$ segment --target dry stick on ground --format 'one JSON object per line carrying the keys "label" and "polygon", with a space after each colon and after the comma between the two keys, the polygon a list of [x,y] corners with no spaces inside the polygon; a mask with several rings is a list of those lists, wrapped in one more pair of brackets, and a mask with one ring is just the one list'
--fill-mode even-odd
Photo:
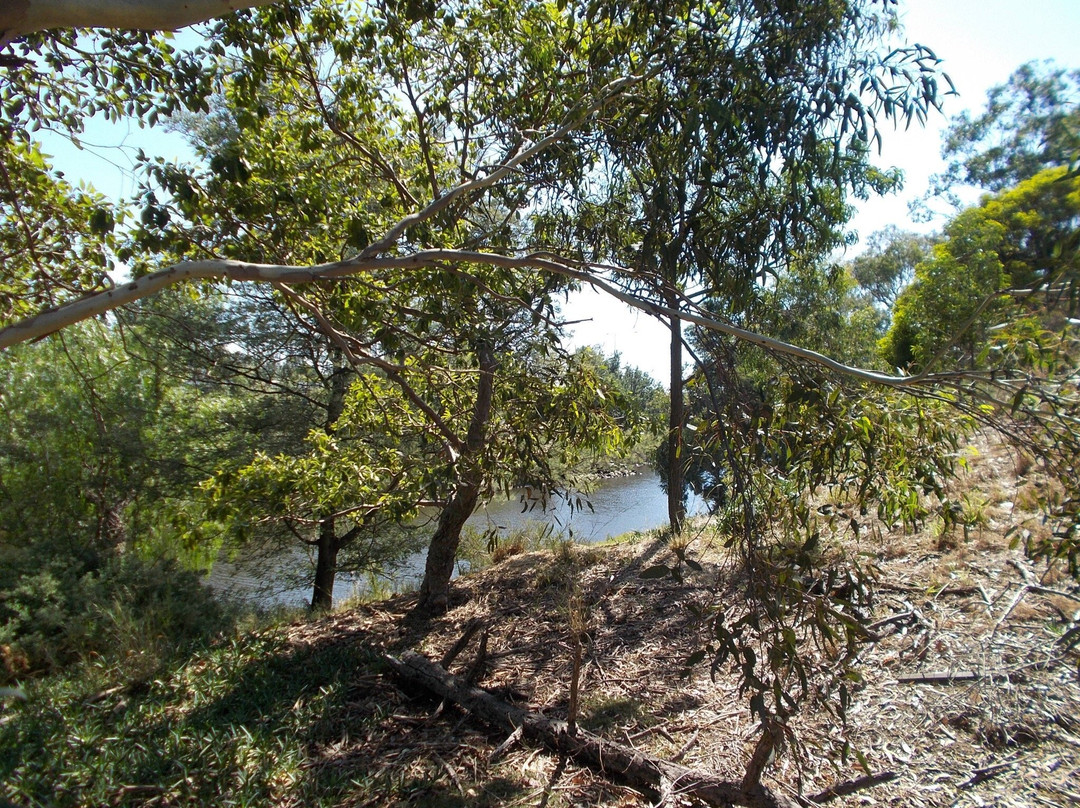
{"label": "dry stick on ground", "polygon": [[998,631],[1018,605],[1023,598],[1030,589],[1030,585],[1024,584],[1016,594],[1000,618],[995,624],[990,635],[991,639],[995,636]]}
{"label": "dry stick on ground", "polygon": [[897,676],[897,684],[949,684],[977,681],[988,679],[997,682],[1012,682],[1019,681],[1022,677],[1014,673],[998,672],[979,673],[975,671],[966,670],[951,672],[932,672],[917,674],[903,674]]}
{"label": "dry stick on ground", "polygon": [[810,803],[822,803],[894,780],[898,775],[891,771],[887,771],[859,778],[832,786],[809,799]]}
{"label": "dry stick on ground", "polygon": [[486,691],[468,684],[418,653],[407,651],[400,658],[384,654],[384,660],[401,678],[455,703],[485,723],[509,731],[522,730],[523,736],[608,776],[617,778],[640,790],[653,793],[662,792],[666,782],[672,783],[675,793],[691,795],[711,806],[743,805],[752,808],[794,808],[794,803],[785,796],[759,784],[746,790],[737,782],[723,780],[714,775],[650,756],[624,745],[603,739],[578,727],[575,735],[568,734],[566,722],[547,719],[503,702]]}
{"label": "dry stick on ground", "polygon": [[464,649],[471,639],[480,628],[485,626],[485,621],[479,618],[473,618],[466,624],[464,632],[442,658],[440,662],[441,666],[448,669],[451,664]]}

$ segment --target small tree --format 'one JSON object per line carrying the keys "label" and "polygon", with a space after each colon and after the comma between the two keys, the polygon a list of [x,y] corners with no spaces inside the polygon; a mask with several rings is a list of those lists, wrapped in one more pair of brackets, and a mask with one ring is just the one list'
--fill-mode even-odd
{"label": "small tree", "polygon": [[[963,212],[945,227],[943,242],[935,248],[933,258],[918,265],[914,284],[899,297],[890,329],[880,346],[884,359],[893,366],[925,370],[939,364],[993,367],[998,360],[989,354],[991,328],[1023,311],[1030,301],[1074,301],[1078,282],[1076,251],[1077,223],[1080,212],[1080,184],[1063,168],[1046,170],[1010,190],[985,198],[979,206]],[[1008,294],[1019,295],[1013,305],[1007,301]]]}
{"label": "small tree", "polygon": [[868,238],[866,250],[848,264],[850,273],[861,288],[880,306],[887,312],[892,311],[900,294],[914,279],[916,266],[930,256],[935,237],[902,231],[894,226],[889,226],[882,230],[874,233]]}

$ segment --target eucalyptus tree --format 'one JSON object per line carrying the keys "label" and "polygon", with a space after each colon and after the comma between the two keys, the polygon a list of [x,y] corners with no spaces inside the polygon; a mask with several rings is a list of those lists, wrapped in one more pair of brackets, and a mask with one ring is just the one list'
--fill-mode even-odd
{"label": "eucalyptus tree", "polygon": [[965,112],[952,119],[943,140],[942,154],[948,161],[946,172],[935,180],[941,190],[957,184],[965,184],[995,192],[1004,191],[1048,168],[1074,164],[1080,153],[1080,70],[1056,67],[1051,63],[1040,64],[1032,62],[1019,67],[1005,83],[988,90],[985,108],[976,115]]}
{"label": "eucalyptus tree", "polygon": [[579,177],[592,185],[577,189],[584,202],[569,212],[557,207],[546,235],[556,234],[585,257],[631,267],[617,282],[662,305],[671,332],[669,441],[666,453],[670,523],[677,533],[685,514],[681,471],[684,421],[682,312],[689,306],[688,294],[713,298],[725,317],[734,317],[753,302],[755,289],[796,254],[822,254],[841,243],[839,226],[847,216],[846,194],[887,190],[895,178],[867,166],[867,150],[879,137],[874,125],[878,115],[912,120],[939,102],[934,55],[916,45],[882,57],[873,50],[892,25],[892,9],[859,2],[762,5],[758,3],[677,4],[659,9],[633,3],[593,3],[589,19],[627,20],[623,33],[641,53],[654,54],[651,71],[615,116],[599,125],[607,181],[598,188],[589,174]]}
{"label": "eucalyptus tree", "polygon": [[[234,20],[223,27],[224,38],[245,55],[222,72],[220,106],[206,121],[192,128],[202,167],[148,161],[141,220],[122,256],[143,272],[138,255],[166,250],[175,258],[212,255],[278,263],[313,263],[398,247],[370,243],[423,198],[435,199],[439,214],[399,232],[403,248],[420,249],[455,243],[510,251],[516,245],[528,196],[517,181],[459,201],[451,189],[471,181],[478,163],[521,148],[520,130],[544,122],[555,104],[573,109],[575,82],[554,80],[573,63],[532,35],[564,24],[554,9],[527,4],[480,4],[456,9],[462,22],[404,7],[377,7],[363,24],[354,24],[347,7],[324,3],[307,20],[288,10],[269,10],[257,21]],[[267,475],[276,461],[264,453],[240,480],[241,485],[262,485],[265,496],[244,495],[245,502],[278,501],[276,513],[318,550],[314,606],[329,606],[337,553],[375,525],[404,519],[425,501],[442,508],[430,546],[423,592],[426,606],[444,609],[461,527],[483,494],[522,478],[549,487],[555,483],[548,453],[573,453],[581,445],[615,441],[618,431],[590,369],[560,354],[554,297],[566,281],[481,262],[471,267],[447,261],[434,272],[391,267],[315,290],[277,284],[278,301],[314,336],[333,348],[357,375],[351,387],[383,391],[376,421],[346,406],[350,386],[338,374],[329,417],[309,441],[311,453],[291,464],[281,460],[282,479],[272,485]],[[358,474],[343,487],[324,449],[343,446],[345,467],[382,468],[382,475]],[[411,462],[429,469],[398,474],[382,435],[392,435]],[[281,480],[288,478],[299,493],[290,499]],[[539,172],[566,170],[557,158]]]}
{"label": "eucalyptus tree", "polygon": [[33,312],[48,308],[79,294],[104,288],[110,283],[107,275],[116,214],[105,199],[90,189],[77,188],[53,173],[38,144],[20,141],[0,135],[0,220],[5,224],[0,230],[0,248],[4,269],[0,285],[0,323],[11,324]]}
{"label": "eucalyptus tree", "polygon": [[855,280],[883,310],[891,312],[900,294],[914,278],[915,268],[919,263],[929,257],[936,239],[932,236],[903,231],[891,225],[870,235],[865,251],[850,262],[849,269]]}

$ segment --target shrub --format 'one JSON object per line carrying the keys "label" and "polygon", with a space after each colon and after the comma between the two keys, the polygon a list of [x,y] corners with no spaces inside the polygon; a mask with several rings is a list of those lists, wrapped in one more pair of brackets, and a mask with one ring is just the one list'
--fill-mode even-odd
{"label": "shrub", "polygon": [[171,560],[146,560],[129,553],[121,555],[74,552],[58,543],[40,544],[16,553],[5,553],[0,565],[0,660],[0,684],[27,676],[39,675],[93,657],[151,665],[164,656],[224,627],[228,615],[194,573],[184,570]]}

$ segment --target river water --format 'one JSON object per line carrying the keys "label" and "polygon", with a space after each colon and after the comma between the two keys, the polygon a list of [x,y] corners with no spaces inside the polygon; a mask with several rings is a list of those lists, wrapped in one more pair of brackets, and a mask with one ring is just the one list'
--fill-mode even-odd
{"label": "river water", "polygon": [[[551,525],[552,534],[579,542],[598,542],[631,531],[645,531],[666,525],[668,521],[666,496],[661,488],[658,475],[650,470],[629,476],[601,480],[590,494],[575,498],[572,505],[558,496],[544,508],[537,502],[521,502],[522,490],[509,500],[496,499],[479,508],[465,525],[482,533],[494,528],[502,538],[515,530],[537,526]],[[300,585],[284,583],[307,565],[313,570],[312,562],[299,551],[293,556],[257,565],[239,565],[223,560],[216,563],[207,581],[215,590],[265,605],[302,606],[310,601],[310,583]],[[408,559],[401,569],[384,574],[379,584],[397,590],[418,585],[423,573],[425,553],[419,553]],[[368,577],[338,574],[334,590],[335,602],[370,591],[373,583]],[[690,513],[704,512],[704,503],[692,496],[687,506]]]}

